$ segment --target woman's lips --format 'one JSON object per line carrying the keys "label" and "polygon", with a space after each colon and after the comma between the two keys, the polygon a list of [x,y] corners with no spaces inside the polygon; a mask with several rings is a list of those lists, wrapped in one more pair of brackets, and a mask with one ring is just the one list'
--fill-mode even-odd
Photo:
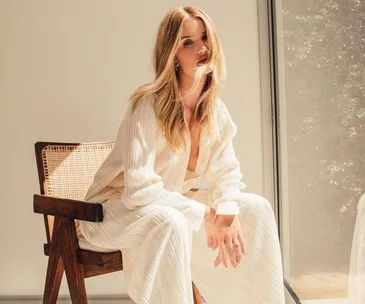
{"label": "woman's lips", "polygon": [[205,58],[203,59],[199,61],[198,60],[198,65],[202,65],[202,64],[206,63],[207,59],[208,58]]}

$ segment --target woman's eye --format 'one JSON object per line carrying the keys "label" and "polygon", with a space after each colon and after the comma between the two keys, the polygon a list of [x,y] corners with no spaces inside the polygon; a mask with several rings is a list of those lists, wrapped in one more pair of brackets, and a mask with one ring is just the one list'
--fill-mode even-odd
{"label": "woman's eye", "polygon": [[190,40],[186,40],[183,45],[185,46],[183,47],[187,47],[191,45],[192,43],[192,41]]}

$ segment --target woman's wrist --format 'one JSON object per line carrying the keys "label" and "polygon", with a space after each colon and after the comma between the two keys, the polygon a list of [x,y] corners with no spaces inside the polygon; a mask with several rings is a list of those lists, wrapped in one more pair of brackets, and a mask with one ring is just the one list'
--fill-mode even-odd
{"label": "woman's wrist", "polygon": [[216,221],[214,222],[219,222],[217,223],[226,227],[231,226],[236,216],[237,215],[230,215],[222,214],[218,214],[216,217]]}
{"label": "woman's wrist", "polygon": [[210,217],[213,217],[214,219],[215,215],[215,210],[213,208],[206,206],[206,209],[204,219],[206,219]]}

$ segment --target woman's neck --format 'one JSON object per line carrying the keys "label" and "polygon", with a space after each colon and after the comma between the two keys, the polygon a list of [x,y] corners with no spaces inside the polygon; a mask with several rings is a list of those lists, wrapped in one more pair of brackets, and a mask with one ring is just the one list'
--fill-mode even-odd
{"label": "woman's neck", "polygon": [[202,78],[200,83],[195,91],[193,92],[189,91],[193,88],[194,79],[190,76],[189,76],[182,73],[179,76],[179,83],[180,91],[183,101],[185,108],[194,112],[203,89],[206,81],[206,75]]}

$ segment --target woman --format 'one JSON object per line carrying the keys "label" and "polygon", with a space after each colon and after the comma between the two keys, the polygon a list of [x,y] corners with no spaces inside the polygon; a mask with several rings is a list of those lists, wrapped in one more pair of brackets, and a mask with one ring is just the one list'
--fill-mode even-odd
{"label": "woman", "polygon": [[[83,236],[94,245],[106,248],[117,248],[123,251],[127,292],[137,304],[193,304],[193,297],[191,281],[195,283],[209,304],[223,303],[268,304],[284,303],[283,281],[280,250],[275,221],[270,204],[260,196],[241,192],[246,187],[241,181],[240,165],[235,155],[232,143],[236,128],[224,104],[218,97],[218,88],[225,75],[225,64],[219,40],[208,16],[198,8],[187,6],[173,9],[164,18],[159,28],[154,54],[155,81],[143,86],[132,95],[130,105],[120,127],[114,148],[95,176],[94,182],[87,193],[86,200],[104,203],[104,221],[100,223],[82,222],[80,226]],[[205,178],[210,188],[206,191],[190,191],[197,178]],[[205,229],[199,229],[204,222]]]}

